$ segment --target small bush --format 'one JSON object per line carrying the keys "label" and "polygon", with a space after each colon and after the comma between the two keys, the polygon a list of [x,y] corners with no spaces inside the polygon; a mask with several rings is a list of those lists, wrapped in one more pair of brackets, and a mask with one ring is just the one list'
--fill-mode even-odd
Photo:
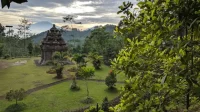
{"label": "small bush", "polygon": [[80,102],[86,104],[90,104],[94,102],[94,99],[91,97],[86,97]]}
{"label": "small bush", "polygon": [[104,110],[104,112],[108,112],[109,110],[109,104],[108,99],[109,98],[105,97],[101,106],[102,106],[102,110]]}
{"label": "small bush", "polygon": [[22,88],[18,90],[10,90],[10,91],[6,93],[6,99],[9,101],[13,101],[13,99],[16,103],[17,106],[18,102],[18,101],[22,101],[25,97],[25,90]]}
{"label": "small bush", "polygon": [[105,84],[110,88],[113,88],[114,87],[116,82],[117,82],[116,74],[112,71],[111,70],[108,76],[107,76],[105,80]]}

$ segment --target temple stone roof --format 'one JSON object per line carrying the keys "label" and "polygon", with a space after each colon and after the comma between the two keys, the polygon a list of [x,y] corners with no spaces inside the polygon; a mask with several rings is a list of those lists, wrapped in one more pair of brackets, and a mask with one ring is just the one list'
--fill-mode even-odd
{"label": "temple stone roof", "polygon": [[67,49],[66,43],[65,42],[60,31],[56,28],[55,24],[53,24],[53,27],[48,31],[46,36],[41,43],[42,58],[41,63],[45,63],[47,60],[51,60],[52,56],[52,54],[56,51],[63,52],[61,51],[66,51]]}

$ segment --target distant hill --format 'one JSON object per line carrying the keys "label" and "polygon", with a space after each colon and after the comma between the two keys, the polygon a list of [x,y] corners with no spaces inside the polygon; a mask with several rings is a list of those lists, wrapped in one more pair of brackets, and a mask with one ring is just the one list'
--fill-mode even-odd
{"label": "distant hill", "polygon": [[31,32],[36,34],[49,30],[53,25],[53,24],[47,21],[41,21],[43,22],[38,22],[34,24],[33,23],[30,27]]}
{"label": "distant hill", "polygon": [[[77,39],[81,41],[84,41],[85,38],[90,35],[91,31],[94,29],[99,27],[100,26],[95,26],[95,27],[82,31],[75,29],[71,31],[64,31],[62,34],[63,39],[67,42],[68,41],[73,39]],[[47,30],[49,30],[52,26],[44,32],[38,34],[32,37],[32,40],[34,44],[40,44],[40,42],[41,42],[43,38],[45,38],[47,34]],[[115,27],[115,25],[105,25],[106,29],[106,31],[113,33],[113,31]]]}

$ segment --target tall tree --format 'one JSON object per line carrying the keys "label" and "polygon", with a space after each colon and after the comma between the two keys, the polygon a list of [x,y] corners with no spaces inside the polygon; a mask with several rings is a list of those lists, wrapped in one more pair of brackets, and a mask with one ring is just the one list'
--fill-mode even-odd
{"label": "tall tree", "polygon": [[106,31],[106,27],[100,27],[98,28],[97,28],[92,31],[90,36],[86,37],[85,42],[83,46],[83,52],[87,53],[92,52],[96,52],[99,54],[97,55],[102,55],[103,57],[104,64],[109,65],[110,65],[110,60],[114,59],[119,51],[123,46],[124,45],[120,42],[124,40],[122,39],[117,36],[116,37],[115,39],[114,36],[112,33]]}
{"label": "tall tree", "polygon": [[15,90],[10,90],[8,93],[7,91],[6,98],[9,102],[10,101],[15,100],[17,106],[18,102],[19,101],[20,101],[24,99],[25,95],[26,94],[24,89],[20,88],[22,89],[17,90],[13,91]]}
{"label": "tall tree", "polygon": [[103,57],[101,56],[96,53],[89,53],[89,56],[88,57],[92,59],[92,62],[95,69],[100,69],[101,68],[101,64],[102,60]]}
{"label": "tall tree", "polygon": [[53,53],[52,58],[54,63],[54,67],[53,67],[55,70],[57,75],[56,78],[61,79],[63,77],[62,74],[62,73],[64,66],[63,60],[67,57],[64,57],[68,55],[67,54],[66,52],[57,52],[57,51]]}
{"label": "tall tree", "polygon": [[89,90],[88,86],[87,79],[92,77],[93,76],[94,76],[95,69],[90,67],[81,67],[79,71],[78,71],[81,77],[85,80],[87,91],[87,98],[89,98]]}
{"label": "tall tree", "polygon": [[[79,16],[72,15],[68,15],[64,17],[63,18],[63,22],[70,22],[71,26],[71,30],[73,30],[73,28],[72,24],[83,24],[80,22],[78,22],[74,19],[78,17]],[[63,26],[62,28],[65,29],[69,29],[70,28],[69,25],[65,25],[67,26]],[[74,48],[75,46],[75,39],[74,35],[70,35],[73,37],[74,43]]]}
{"label": "tall tree", "polygon": [[19,23],[17,30],[18,29],[19,36],[20,35],[23,37],[24,41],[24,51],[25,49],[26,43],[25,39],[26,40],[28,32],[29,34],[29,29],[31,25],[31,24],[30,20],[26,19],[27,18],[23,18],[18,21],[20,21],[20,25]]}
{"label": "tall tree", "polygon": [[200,13],[200,2],[195,0],[156,0],[152,1],[146,0],[142,0],[137,3],[138,9],[132,9],[133,4],[130,2],[125,2],[119,7],[120,9],[119,13],[123,13],[126,15],[122,17],[122,27],[115,28],[117,32],[125,35],[129,32],[138,32],[134,35],[125,39],[126,43],[125,48],[121,50],[117,58],[113,62],[113,66],[116,70],[123,71],[129,79],[125,84],[122,101],[115,109],[121,112],[134,111],[149,111],[164,112],[177,110],[180,111],[184,111],[184,106],[189,112],[192,108],[188,108],[192,105],[197,104],[199,95],[197,91],[200,87],[199,83],[199,67],[200,59],[198,55],[200,51],[198,44],[200,42],[199,35],[199,25],[198,25]]}
{"label": "tall tree", "polygon": [[5,28],[0,22],[0,36],[5,36],[5,31],[4,33]]}
{"label": "tall tree", "polygon": [[27,48],[29,52],[30,57],[31,56],[33,52],[33,44],[31,43],[29,43]]}

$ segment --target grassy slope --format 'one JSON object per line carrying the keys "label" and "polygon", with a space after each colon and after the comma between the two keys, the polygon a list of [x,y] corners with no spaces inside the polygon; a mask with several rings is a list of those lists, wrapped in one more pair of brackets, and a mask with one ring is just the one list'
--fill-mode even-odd
{"label": "grassy slope", "polygon": [[27,64],[18,66],[14,66],[4,69],[0,69],[0,95],[2,95],[9,91],[11,89],[17,89],[21,88],[28,89],[45,84],[52,83],[50,82],[58,81],[52,78],[55,77],[55,74],[47,74],[46,71],[51,67],[47,66],[41,66],[39,67],[34,64],[34,59],[39,59],[37,58],[33,58],[21,59],[17,58],[19,59],[7,60],[7,62],[15,62],[21,60],[26,60],[28,61]]}
{"label": "grassy slope", "polygon": [[[57,111],[73,109],[85,106],[87,105],[82,104],[79,102],[81,98],[85,97],[86,93],[84,82],[80,81],[78,82],[81,87],[81,91],[77,92],[73,92],[69,90],[69,87],[71,83],[71,80],[70,82],[66,82],[37,92],[33,93],[30,95],[25,99],[24,103],[28,105],[28,109],[25,111],[31,112],[40,111],[44,112],[46,111],[50,112],[50,111],[54,112]],[[11,89],[20,89],[18,88],[30,89],[43,84],[47,84],[56,81],[58,81],[52,78],[56,75],[54,74],[47,74],[46,71],[51,67],[47,66],[41,66],[39,67],[34,64],[34,59],[40,59],[38,58],[16,58],[18,59],[6,60],[0,60],[0,61],[11,62],[9,63],[14,62],[22,60],[26,60],[28,61],[26,65],[17,66],[13,66],[6,69],[0,69],[0,95],[3,95]],[[96,102],[95,103],[97,102],[101,104],[102,99],[106,96],[108,96],[110,100],[111,99],[117,96],[119,94],[114,93],[110,93],[106,91],[107,87],[104,82],[89,82],[89,86],[91,94],[91,96],[95,98]],[[111,69],[110,67],[103,65],[102,64],[102,69],[95,72],[95,77],[94,75],[93,79],[99,79],[104,80],[107,75]],[[7,107],[12,104],[14,103],[3,100],[0,100],[0,111],[2,111]],[[126,78],[125,77],[122,73],[121,75],[117,75],[118,81],[122,81]],[[65,66],[65,70],[74,66],[74,65],[70,66]],[[92,66],[92,64],[88,62],[88,66]]]}
{"label": "grassy slope", "polygon": [[[80,100],[84,98],[86,95],[86,91],[85,82],[81,81],[77,81],[78,84],[81,88],[81,90],[76,92],[70,91],[69,86],[70,88],[71,81],[67,81],[67,82],[62,83],[43,90],[38,91],[27,96],[23,102],[28,106],[26,110],[26,112],[59,112],[63,110],[70,110],[80,108],[88,105],[80,103]],[[96,103],[97,103],[101,104],[104,97],[107,96],[109,100],[113,99],[115,97],[120,93],[118,92],[111,92],[107,91],[107,86],[102,82],[88,82],[89,86],[90,96],[92,96],[95,100],[95,102],[91,105],[96,105]],[[0,100],[0,111],[3,111],[6,110],[4,109],[15,102],[10,102],[2,100]],[[118,84],[117,84],[118,89],[122,86]]]}
{"label": "grassy slope", "polygon": [[[20,89],[18,88],[30,89],[40,85],[47,84],[56,81],[58,81],[52,78],[56,75],[54,74],[47,74],[46,71],[51,67],[47,66],[41,66],[39,67],[34,64],[34,60],[40,58],[15,58],[17,59],[7,60],[2,60],[0,61],[10,62],[14,62],[22,60],[26,60],[28,61],[25,65],[15,66],[10,67],[5,69],[0,69],[0,95],[4,95],[7,92],[12,89]],[[99,79],[104,80],[105,78],[108,74],[111,69],[110,67],[103,65],[102,64],[102,69],[100,70],[95,71],[95,77],[94,75],[93,79]],[[118,81],[123,81],[125,80],[125,76],[122,74],[118,74],[117,77]],[[74,65],[67,65],[69,66],[65,66],[65,70],[66,70]],[[92,64],[88,62],[88,66],[92,66]],[[66,76],[66,72],[64,72],[65,75],[63,76]],[[73,74],[72,72],[71,74]]]}

